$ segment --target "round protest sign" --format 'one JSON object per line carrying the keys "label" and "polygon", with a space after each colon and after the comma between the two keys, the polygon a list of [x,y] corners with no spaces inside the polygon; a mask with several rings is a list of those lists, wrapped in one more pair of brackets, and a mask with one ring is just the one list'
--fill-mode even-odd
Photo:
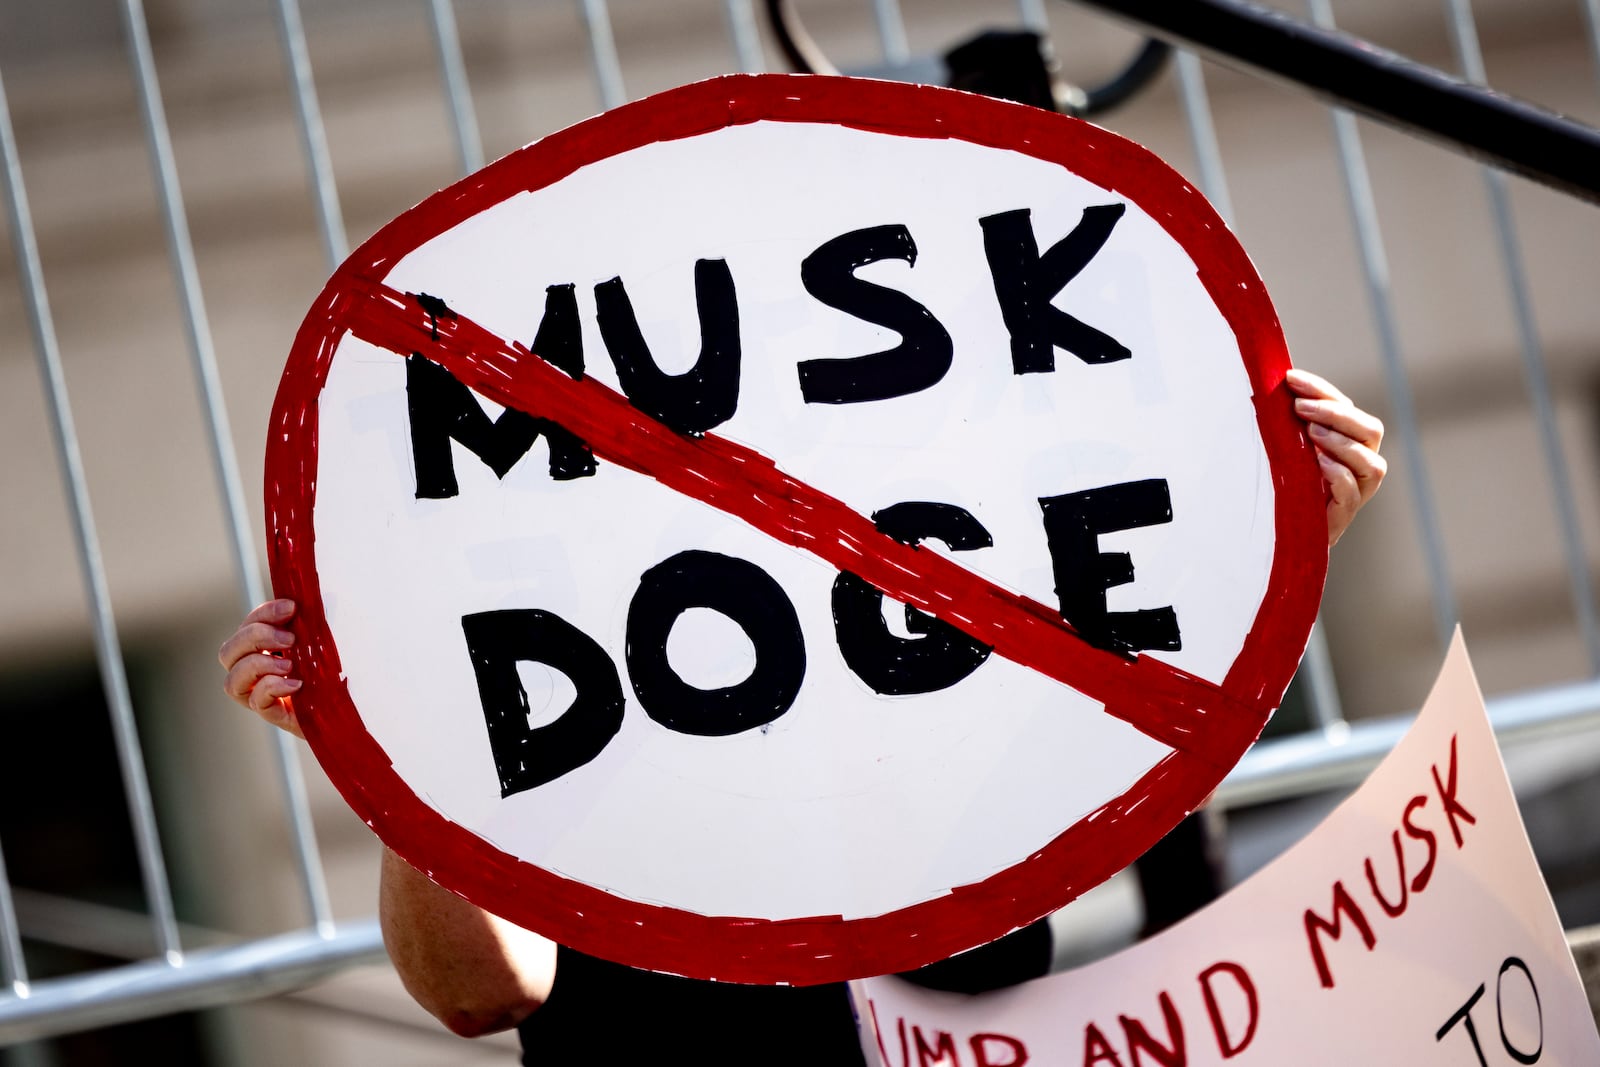
{"label": "round protest sign", "polygon": [[1305,648],[1327,560],[1320,475],[1281,378],[1289,365],[1275,314],[1243,251],[1194,188],[1142,148],[1084,122],[947,90],[841,79],[746,75],[703,82],[628,105],[530,145],[426,201],[382,229],[337,270],[298,333],[272,414],[266,487],[275,592],[299,601],[297,714],[312,748],[350,804],[401,857],[475,903],[574,948],[636,966],[718,980],[804,984],[910,969],[993,939],[1058,907],[1126,865],[1205,798],[1259,733]]}

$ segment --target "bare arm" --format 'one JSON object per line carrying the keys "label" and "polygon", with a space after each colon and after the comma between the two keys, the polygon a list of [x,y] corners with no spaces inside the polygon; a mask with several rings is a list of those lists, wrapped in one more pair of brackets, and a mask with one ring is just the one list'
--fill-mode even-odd
{"label": "bare arm", "polygon": [[385,944],[405,987],[415,1000],[457,1035],[474,1037],[516,1026],[547,999],[554,976],[556,946],[548,940],[489,914],[437,885],[385,847],[380,876],[379,911]]}
{"label": "bare arm", "polygon": [[[491,915],[435,884],[385,847],[380,872],[379,909],[385,944],[404,986],[419,1003],[457,1035],[476,1036],[515,1026],[547,999],[554,975],[555,944]],[[255,608],[221,647],[218,658],[227,673],[223,687],[231,698],[264,720],[297,736],[303,736],[289,698],[300,689],[292,658],[294,636],[287,628],[296,610],[292,601],[275,600]]]}

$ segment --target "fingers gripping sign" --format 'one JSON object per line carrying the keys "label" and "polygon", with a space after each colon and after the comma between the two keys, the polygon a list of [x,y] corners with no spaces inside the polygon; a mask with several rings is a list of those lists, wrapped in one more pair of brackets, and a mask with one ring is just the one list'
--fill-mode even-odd
{"label": "fingers gripping sign", "polygon": [[1329,544],[1336,544],[1358,510],[1375,495],[1387,471],[1386,462],[1379,452],[1384,432],[1382,421],[1355,406],[1351,400],[1327,381],[1300,368],[1288,372],[1285,383],[1296,394],[1295,411],[1307,424],[1328,489],[1327,515]]}
{"label": "fingers gripping sign", "polygon": [[393,849],[476,903],[569,946],[628,963],[709,979],[806,983],[907,969],[987,941],[1048,912],[1122,867],[1202,801],[1260,730],[1304,649],[1327,557],[1321,475],[1287,387],[1283,339],[1259,281],[1213,212],[1163,163],[1103,130],[1029,109],[916,86],[763,76],[713,80],[631,105],[519,151],[392,222],[339,269],[301,329],[274,411],[267,475],[275,590],[300,604],[295,647],[306,735],[336,784]]}
{"label": "fingers gripping sign", "polygon": [[225,671],[224,692],[271,724],[303,736],[287,700],[303,685],[300,679],[292,677],[294,666],[289,654],[294,642],[294,634],[286,628],[294,614],[293,602],[285,600],[274,600],[261,605],[248,614],[239,629],[224,642],[217,656]]}

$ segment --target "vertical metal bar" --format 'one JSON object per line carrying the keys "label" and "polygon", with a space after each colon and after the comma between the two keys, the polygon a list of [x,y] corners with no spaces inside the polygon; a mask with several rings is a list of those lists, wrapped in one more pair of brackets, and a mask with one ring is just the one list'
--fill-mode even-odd
{"label": "vertical metal bar", "polygon": [[1048,17],[1043,0],[1017,0],[1018,13],[1021,20],[1026,27],[1041,33],[1048,32],[1049,22]]}
{"label": "vertical metal bar", "polygon": [[176,175],[176,169],[154,72],[148,32],[140,0],[124,0],[123,9],[148,143],[166,221],[169,250],[176,272],[187,337],[202,389],[202,395],[214,445],[216,473],[225,495],[233,550],[244,600],[251,605],[265,598],[252,544],[245,522],[246,511],[215,363],[215,358]]}
{"label": "vertical metal bar", "polygon": [[465,176],[482,168],[484,159],[479,127],[476,119],[453,7],[451,0],[429,0],[430,20],[452,120],[460,169]]}
{"label": "vertical metal bar", "polygon": [[28,975],[21,949],[21,940],[10,886],[4,864],[3,852],[0,852],[0,978],[16,997],[24,998],[29,995]]}
{"label": "vertical metal bar", "polygon": [[[1200,59],[1189,50],[1179,50],[1177,57],[1180,97],[1195,157],[1202,190],[1230,227],[1235,219]],[[1313,721],[1325,733],[1343,722],[1343,713],[1320,616],[1314,624],[1302,664],[1305,680],[1305,691]]]}
{"label": "vertical metal bar", "polygon": [[724,11],[730,37],[734,45],[737,62],[744,73],[759,73],[766,70],[766,62],[755,17],[752,0],[724,0]]}
{"label": "vertical metal bar", "polygon": [[1306,696],[1311,717],[1316,727],[1328,736],[1347,734],[1349,729],[1342,707],[1342,700],[1338,691],[1324,627],[1320,615],[1313,624],[1302,666],[1305,670]]}
{"label": "vertical metal bar", "polygon": [[1380,344],[1382,363],[1402,449],[1408,468],[1408,481],[1421,531],[1437,636],[1446,645],[1458,615],[1447,566],[1443,538],[1429,478],[1410,384],[1403,363],[1389,280],[1389,271],[1369,175],[1354,118],[1348,112],[1336,111],[1332,118],[1373,317]]}
{"label": "vertical metal bar", "polygon": [[325,875],[316,841],[310,806],[303,775],[300,770],[298,747],[289,733],[268,726],[272,733],[280,787],[284,793],[290,832],[290,842],[296,858],[303,893],[317,934],[324,939],[333,937],[336,931]]}
{"label": "vertical metal bar", "polygon": [[[15,143],[3,81],[0,79],[0,152],[5,174],[9,223],[19,264],[19,275],[30,282],[36,275],[37,256],[32,228],[23,188],[19,158]],[[27,976],[9,881],[0,852],[0,977],[19,998],[28,994]],[[40,319],[46,327],[43,331],[34,325],[36,349],[41,352],[54,348],[54,339],[47,311]],[[29,300],[30,316],[35,315],[34,302]],[[40,304],[44,300],[42,287],[37,290]],[[41,337],[49,336],[49,344],[42,343]]]}
{"label": "vertical metal bar", "polygon": [[181,953],[171,895],[133,713],[125,667],[117,637],[109,593],[50,312],[7,102],[0,86],[0,144],[6,177],[7,207],[29,319],[52,418],[52,428],[74,524],[79,560],[87,588],[95,647],[110,716],[155,942],[170,964],[181,964]]}
{"label": "vertical metal bar", "polygon": [[[1446,646],[1459,615],[1448,573],[1444,545],[1424,457],[1414,403],[1402,359],[1389,282],[1389,271],[1368,170],[1354,118],[1347,111],[1332,109],[1337,147],[1393,412],[1393,419],[1409,474],[1407,481],[1417,514],[1429,578],[1435,626],[1441,646]],[[1335,29],[1330,0],[1306,0],[1313,19],[1322,29]]]}
{"label": "vertical metal bar", "polygon": [[[1550,385],[1504,175],[1488,167],[1481,167],[1517,329],[1524,376],[1538,425],[1540,440],[1554,499],[1574,606],[1592,673],[1600,675],[1600,628],[1580,526],[1573,502],[1572,483],[1565,454],[1558,437]],[[1474,18],[1468,0],[1446,0],[1450,18],[1450,31],[1456,58],[1466,79],[1479,86],[1487,86],[1487,76]]]}
{"label": "vertical metal bar", "polygon": [[898,0],[872,0],[872,9],[884,60],[890,64],[904,63],[910,59],[910,49],[903,18]]}
{"label": "vertical metal bar", "polygon": [[278,0],[279,26],[290,68],[292,90],[303,148],[310,164],[313,196],[326,257],[331,266],[337,266],[348,254],[348,241],[333,176],[333,171],[311,69],[308,48],[297,0]]}
{"label": "vertical metal bar", "polygon": [[[310,61],[308,44],[297,0],[279,0],[277,7],[280,31],[290,68],[290,78],[302,148],[306,157],[321,241],[331,271],[348,255],[348,242]],[[315,836],[309,801],[298,761],[298,747],[285,732],[273,730],[273,744],[303,891],[318,935],[326,939],[334,934],[331,904]],[[259,595],[249,602],[260,602]]]}
{"label": "vertical metal bar", "polygon": [[626,101],[626,93],[606,0],[581,0],[581,9],[587,27],[594,73],[603,109],[610,109],[619,106]]}
{"label": "vertical metal bar", "polygon": [[1206,196],[1230,225],[1234,223],[1234,214],[1225,176],[1200,60],[1194,53],[1181,48],[1177,55],[1180,98],[1197,163],[1199,182]]}
{"label": "vertical metal bar", "polygon": [[1596,74],[1600,77],[1600,0],[1582,0],[1582,5],[1585,17],[1592,56],[1596,65]]}
{"label": "vertical metal bar", "polygon": [[[237,576],[244,605],[250,608],[266,598],[252,538],[248,531],[248,517],[190,237],[141,0],[124,0],[123,11],[147,139],[166,225],[170,255],[175,269],[188,340],[210,439],[214,469],[223,498]],[[296,751],[288,734],[273,730],[279,776],[286,795],[292,839],[299,859],[303,886],[317,930],[327,935],[334,927]]]}

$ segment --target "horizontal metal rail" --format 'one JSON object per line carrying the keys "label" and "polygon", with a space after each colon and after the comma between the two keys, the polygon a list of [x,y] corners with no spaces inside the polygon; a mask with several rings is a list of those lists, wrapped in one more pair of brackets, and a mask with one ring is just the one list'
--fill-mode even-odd
{"label": "horizontal metal rail", "polygon": [[[127,909],[35,890],[16,890],[17,915],[31,939],[46,944],[121,961],[145,960],[153,951],[148,921],[145,915]],[[459,1040],[420,1009],[396,982],[359,977],[354,981],[340,981],[344,974],[282,993],[280,1000],[287,1005],[328,1013],[344,1019],[356,1019],[388,1029],[401,1028],[414,1036],[460,1051]],[[240,939],[206,927],[180,923],[180,937],[189,950],[237,945]],[[381,958],[366,959],[353,957],[348,966],[376,969],[385,965]],[[514,1033],[482,1042],[517,1048]],[[25,1067],[25,1056],[13,1067]]]}
{"label": "horizontal metal rail", "polygon": [[1220,61],[1258,75],[1304,87],[1333,102],[1501,168],[1544,183],[1588,201],[1600,203],[1600,131],[1541,108],[1471,84],[1349,34],[1320,28],[1285,14],[1240,0],[1075,0],[1136,25],[1142,30],[1203,51]]}
{"label": "horizontal metal rail", "polygon": [[[1215,802],[1229,807],[1261,803],[1357,784],[1393,748],[1410,726],[1415,715],[1401,715],[1349,724],[1336,724],[1329,730],[1262,742],[1248,752],[1219,788]],[[1600,681],[1591,680],[1502,696],[1485,702],[1497,737],[1503,747],[1560,733],[1567,734],[1600,727]]]}
{"label": "horizontal metal rail", "polygon": [[[376,919],[342,924],[327,938],[307,931],[189,953],[179,967],[155,959],[95,973],[32,983],[26,997],[0,995],[0,1046],[95,1027],[284,993],[325,978],[348,966],[381,962],[386,959]],[[1405,735],[1413,715],[1337,725],[1326,732],[1264,742],[1251,749],[1219,789],[1216,803],[1233,807],[1355,785]],[[1600,681],[1590,681],[1496,698],[1488,702],[1491,721],[1503,745],[1600,727]]]}
{"label": "horizontal metal rail", "polygon": [[284,993],[318,981],[351,966],[387,962],[376,918],[341,924],[327,937],[308,930],[187,954],[180,965],[151,960],[80,975],[30,983],[28,997],[0,997],[0,1046],[172,1013],[202,1009]]}

